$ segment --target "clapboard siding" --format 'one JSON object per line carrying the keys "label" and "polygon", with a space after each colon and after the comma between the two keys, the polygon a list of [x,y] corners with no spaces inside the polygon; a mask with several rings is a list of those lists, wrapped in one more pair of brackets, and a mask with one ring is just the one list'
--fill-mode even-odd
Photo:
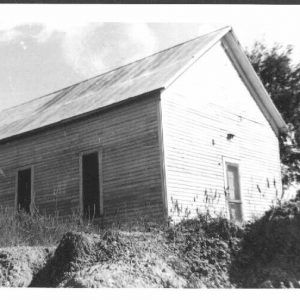
{"label": "clapboard siding", "polygon": [[116,218],[120,221],[132,219],[145,214],[152,218],[161,219],[163,209],[161,175],[161,161],[158,134],[158,97],[152,95],[122,104],[118,106],[78,120],[63,124],[34,133],[25,137],[19,137],[8,142],[0,144],[0,167],[2,171],[0,175],[0,205],[13,207],[15,203],[15,185],[17,169],[24,166],[32,165],[34,169],[34,201],[40,211],[50,213],[57,209],[61,215],[69,214],[71,211],[79,208],[80,179],[79,164],[80,153],[94,149],[102,152],[102,167],[104,207],[105,221],[110,221]]}
{"label": "clapboard siding", "polygon": [[[197,209],[201,211],[208,209],[212,212],[228,214],[224,191],[224,172],[223,157],[239,161],[243,210],[245,219],[250,219],[263,213],[281,193],[281,179],[278,140],[270,125],[260,110],[224,51],[222,46],[219,42],[167,89],[162,95],[162,114],[165,166],[169,215],[176,219],[180,218],[189,213],[195,214]],[[232,140],[227,140],[228,132],[235,135]]]}

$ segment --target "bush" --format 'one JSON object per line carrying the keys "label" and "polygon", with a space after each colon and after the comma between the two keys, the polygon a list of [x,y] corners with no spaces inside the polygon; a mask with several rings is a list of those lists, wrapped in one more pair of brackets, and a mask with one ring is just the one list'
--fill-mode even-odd
{"label": "bush", "polygon": [[293,287],[299,287],[300,273],[300,199],[298,196],[296,199],[273,208],[266,212],[263,217],[249,224],[245,228],[245,234],[241,246],[241,250],[236,254],[235,261],[231,269],[232,279],[237,282],[239,286],[248,287]]}
{"label": "bush", "polygon": [[185,275],[192,284],[192,277],[200,279],[205,286],[214,288],[219,287],[232,287],[230,280],[228,271],[231,264],[231,257],[232,253],[237,247],[239,240],[243,233],[243,230],[226,219],[221,217],[215,218],[205,215],[200,215],[194,219],[185,220],[171,228],[167,230],[166,235],[170,246],[173,246],[175,252],[185,264],[184,266],[177,265],[177,272],[181,272],[185,269]]}

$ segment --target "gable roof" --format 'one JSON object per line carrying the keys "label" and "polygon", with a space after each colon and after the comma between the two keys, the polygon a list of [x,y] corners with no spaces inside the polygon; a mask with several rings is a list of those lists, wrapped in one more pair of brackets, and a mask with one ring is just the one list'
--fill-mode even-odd
{"label": "gable roof", "polygon": [[[205,52],[228,33],[232,28],[226,27],[194,39],[159,52],[126,65],[52,93],[0,112],[0,141],[28,132],[77,117],[132,98],[144,94],[166,88]],[[285,123],[273,104],[273,114],[277,116],[277,125],[279,128],[284,127]],[[272,103],[271,99],[268,100]]]}

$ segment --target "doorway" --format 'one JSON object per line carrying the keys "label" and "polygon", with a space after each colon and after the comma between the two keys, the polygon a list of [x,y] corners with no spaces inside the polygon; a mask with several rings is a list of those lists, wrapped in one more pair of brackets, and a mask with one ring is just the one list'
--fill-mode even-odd
{"label": "doorway", "polygon": [[18,211],[23,211],[27,213],[30,213],[30,209],[32,192],[32,172],[31,168],[27,168],[25,169],[19,170],[17,176],[17,207]]}
{"label": "doorway", "polygon": [[230,219],[234,222],[238,223],[242,223],[243,221],[242,207],[241,194],[240,184],[239,165],[236,163],[226,162],[226,175],[227,179],[226,192],[226,197],[228,202]]}
{"label": "doorway", "polygon": [[100,195],[99,160],[99,154],[96,150],[95,152],[84,154],[82,154],[81,159],[81,172],[82,176],[81,181],[82,200],[83,214],[84,218],[91,219],[97,218],[101,216],[100,201]]}

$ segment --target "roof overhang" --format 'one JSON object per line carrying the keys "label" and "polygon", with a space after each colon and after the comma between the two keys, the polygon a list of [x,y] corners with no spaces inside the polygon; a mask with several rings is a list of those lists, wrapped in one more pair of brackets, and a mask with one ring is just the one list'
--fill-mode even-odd
{"label": "roof overhang", "polygon": [[54,123],[39,127],[35,129],[24,132],[4,138],[0,139],[0,144],[4,144],[10,142],[19,138],[24,137],[30,136],[34,134],[42,132],[49,129],[55,128],[62,125],[71,123],[75,121],[90,117],[96,114],[102,113],[115,108],[116,107],[121,106],[130,102],[138,101],[147,97],[159,97],[164,88],[162,87],[136,96],[124,99],[118,102],[113,103],[85,113],[80,114],[70,118],[64,119]]}
{"label": "roof overhang", "polygon": [[234,33],[231,29],[227,34],[223,36],[222,40],[222,45],[233,64],[237,70],[240,76],[259,107],[269,122],[272,128],[276,134],[278,136],[287,132],[288,130],[287,124],[286,124],[281,115],[275,106],[269,95],[255,71],[250,62],[244,51],[242,50],[241,46]]}

